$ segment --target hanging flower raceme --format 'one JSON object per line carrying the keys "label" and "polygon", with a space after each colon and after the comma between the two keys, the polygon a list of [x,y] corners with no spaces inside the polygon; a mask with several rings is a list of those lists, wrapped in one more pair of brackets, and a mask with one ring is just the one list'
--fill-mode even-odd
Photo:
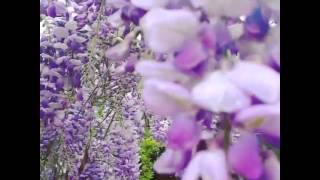
{"label": "hanging flower raceme", "polygon": [[[219,113],[235,113],[234,119],[230,119],[233,128],[240,128],[243,135],[250,133],[252,138],[256,140],[257,157],[260,157],[258,151],[257,136],[263,141],[279,147],[280,129],[280,106],[279,102],[280,84],[279,73],[266,66],[254,63],[240,62],[229,71],[225,72],[215,72],[202,82],[196,85],[192,91],[192,99],[193,103],[211,111]],[[174,119],[168,134],[168,144],[167,148],[178,151],[184,151],[195,147],[199,140],[199,125],[194,121],[186,118],[184,119]],[[251,105],[251,100],[250,96],[254,96],[262,102],[267,104],[256,104]],[[233,145],[230,146],[230,162],[234,158],[238,158],[238,156],[233,157],[233,152],[239,151],[233,150]],[[241,168],[245,168],[245,165],[239,163],[241,176],[252,177],[250,175],[246,175]],[[255,173],[252,168],[257,168],[258,165],[253,162],[249,162],[252,166],[248,173]],[[259,72],[259,76],[245,76],[253,71]],[[262,175],[262,169],[256,174],[252,175],[256,179]],[[177,110],[171,114],[184,113]],[[255,149],[249,147],[248,151]],[[247,144],[254,144],[252,141]],[[170,113],[166,115],[172,116]],[[253,154],[248,152],[249,155]],[[243,138],[241,137],[239,141]]]}
{"label": "hanging flower raceme", "polygon": [[158,115],[153,115],[150,121],[150,127],[151,133],[154,139],[163,144],[165,144],[165,143],[167,139],[167,135],[168,129],[170,125],[170,121]]}
{"label": "hanging flower raceme", "polygon": [[[143,98],[147,108],[154,113],[166,117],[172,122],[167,135],[166,150],[154,165],[155,170],[159,173],[174,174],[185,179],[230,179],[233,174],[249,179],[279,179],[279,163],[274,157],[270,150],[264,150],[270,145],[280,149],[280,74],[274,64],[279,64],[277,27],[270,27],[269,17],[264,10],[269,9],[266,3],[260,4],[256,1],[234,1],[191,1],[190,5],[200,9],[165,9],[165,5],[149,8],[145,16],[141,19],[140,24],[144,33],[147,47],[156,53],[167,54],[163,62],[159,62],[142,59],[136,66],[136,71],[143,76]],[[263,45],[261,51],[243,46],[247,43],[259,43]],[[206,149],[198,151],[198,146],[203,140],[207,145]],[[212,122],[219,122],[215,127],[214,131],[207,130],[213,127]],[[238,132],[238,138],[231,140],[235,132]],[[204,134],[205,129],[211,136]],[[253,59],[257,56],[261,59]],[[219,120],[214,121],[217,116]],[[206,21],[204,17],[209,17]],[[243,20],[242,16],[246,16]]]}

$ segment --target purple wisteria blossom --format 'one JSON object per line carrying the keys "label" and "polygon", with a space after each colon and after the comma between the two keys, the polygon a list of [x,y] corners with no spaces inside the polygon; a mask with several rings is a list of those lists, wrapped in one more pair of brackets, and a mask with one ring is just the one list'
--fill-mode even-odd
{"label": "purple wisteria blossom", "polygon": [[[250,179],[277,179],[279,174],[271,172],[270,167],[274,168],[276,173],[278,167],[274,161],[268,159],[272,154],[270,150],[264,150],[268,144],[280,149],[280,73],[279,38],[278,29],[280,24],[270,25],[270,20],[278,12],[270,13],[278,10],[276,4],[251,0],[235,1],[211,1],[201,0],[182,5],[185,8],[173,8],[169,5],[165,6],[158,4],[145,9],[149,10],[140,22],[145,38],[146,46],[156,53],[165,54],[167,58],[159,62],[155,56],[153,61],[143,58],[136,65],[136,69],[143,77],[143,99],[147,107],[151,112],[163,116],[172,121],[167,136],[166,150],[156,163],[154,167],[157,172],[174,174],[185,179],[231,179],[234,175]],[[197,147],[204,139],[207,149],[199,151]],[[212,126],[214,117],[219,117],[213,131],[208,131]],[[239,133],[237,138],[231,140],[235,132]],[[260,154],[269,154],[264,157]],[[215,144],[213,149],[210,144]],[[188,156],[185,152],[191,152]]]}

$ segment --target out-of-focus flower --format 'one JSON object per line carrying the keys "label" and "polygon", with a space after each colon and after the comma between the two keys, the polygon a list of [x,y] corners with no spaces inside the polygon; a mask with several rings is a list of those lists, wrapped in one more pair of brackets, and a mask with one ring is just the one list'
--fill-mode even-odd
{"label": "out-of-focus flower", "polygon": [[280,93],[280,74],[269,67],[265,65],[261,64],[254,63],[248,62],[238,62],[232,70],[227,73],[227,78],[237,86],[246,92],[255,96],[262,101],[266,103],[275,103],[279,101]]}
{"label": "out-of-focus flower", "polygon": [[187,10],[181,9],[176,9],[170,10],[159,8],[154,8],[149,11],[140,21],[141,26],[145,35],[147,45],[154,51],[162,53],[167,52],[172,52],[177,49],[181,47],[188,39],[192,39],[198,33],[199,25],[197,18],[192,12]]}
{"label": "out-of-focus flower", "polygon": [[214,112],[226,112],[230,113],[244,108],[250,106],[250,98],[240,89],[236,86],[229,80],[225,76],[224,72],[213,72],[205,79],[199,83],[193,88],[192,92],[192,96],[194,103],[206,109],[210,110]]}
{"label": "out-of-focus flower", "polygon": [[186,151],[183,151],[173,150],[169,148],[166,148],[166,149],[154,164],[154,168],[157,173],[166,174],[173,174],[178,172],[184,169],[190,161],[192,152],[190,150]]}
{"label": "out-of-focus flower", "polygon": [[216,150],[210,151],[202,151],[198,152],[188,165],[185,170],[182,177],[182,180],[196,180],[200,177],[204,180],[213,180],[217,179],[222,180],[228,180],[229,178],[225,153],[223,150],[217,149]]}
{"label": "out-of-focus flower", "polygon": [[254,0],[191,0],[192,5],[197,8],[203,8],[208,15],[211,16],[222,16],[235,17],[239,17],[243,15],[246,15],[252,11],[252,10],[256,5],[256,1]]}
{"label": "out-of-focus flower", "polygon": [[265,161],[264,160],[264,165],[265,169],[264,170],[264,174],[263,178],[269,180],[280,180],[280,163],[279,161],[272,151],[268,151],[267,153],[267,157]]}
{"label": "out-of-focus flower", "polygon": [[235,115],[234,123],[243,126],[243,128],[247,130],[252,132],[259,133],[267,142],[279,147],[280,143],[280,103],[276,103],[278,104],[267,105],[263,104],[259,105],[255,105],[250,107],[246,109],[244,109],[237,113],[236,117]]}
{"label": "out-of-focus flower", "polygon": [[143,9],[148,10],[153,9],[151,8],[164,7],[168,4],[169,0],[151,0],[153,1],[147,0],[131,0],[131,3],[136,6]]}
{"label": "out-of-focus flower", "polygon": [[183,112],[186,112],[191,109],[190,99],[190,95],[188,91],[182,86],[178,84],[157,79],[149,79],[144,82],[143,97],[146,107],[151,111],[159,115],[167,116],[172,115]]}
{"label": "out-of-focus flower", "polygon": [[240,175],[245,177],[249,179],[257,179],[262,175],[263,171],[263,164],[262,160],[260,156],[260,150],[258,142],[258,139],[252,134],[242,134],[242,135],[238,141],[234,144],[230,146],[228,153],[228,161],[233,169],[235,171]]}
{"label": "out-of-focus flower", "polygon": [[129,40],[125,40],[116,45],[108,49],[105,54],[106,57],[113,60],[122,60],[127,54],[128,56],[129,50],[130,41]]}
{"label": "out-of-focus flower", "polygon": [[201,43],[196,41],[197,42],[192,41],[194,42],[188,42],[184,45],[179,53],[176,57],[174,61],[174,64],[176,68],[182,71],[187,71],[192,69],[198,65],[205,60],[206,60],[207,56],[207,55]]}
{"label": "out-of-focus flower", "polygon": [[193,119],[191,119],[187,117],[182,116],[174,118],[171,126],[168,132],[167,140],[168,142],[168,148],[175,150],[189,150],[193,148],[199,142],[200,138],[200,128]]}
{"label": "out-of-focus flower", "polygon": [[158,62],[150,60],[143,60],[139,62],[138,62],[136,66],[136,71],[144,77],[147,78],[151,78],[167,80],[173,82],[184,82],[188,80],[189,78],[185,75],[182,73],[177,71],[173,64],[164,62]]}
{"label": "out-of-focus flower", "polygon": [[252,12],[247,18],[246,16],[245,24],[244,24],[247,35],[247,36],[252,37],[259,40],[264,38],[267,34],[270,28],[269,26],[269,22],[267,18],[263,16],[260,8],[258,8]]}

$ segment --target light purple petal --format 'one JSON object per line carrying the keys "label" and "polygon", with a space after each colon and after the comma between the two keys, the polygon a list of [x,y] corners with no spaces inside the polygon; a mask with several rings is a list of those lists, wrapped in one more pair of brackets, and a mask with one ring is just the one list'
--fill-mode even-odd
{"label": "light purple petal", "polygon": [[248,133],[249,134],[242,134],[238,142],[237,142],[230,147],[228,153],[228,159],[229,163],[233,169],[236,173],[249,179],[256,179],[260,177],[262,175],[263,171],[263,166],[262,161],[260,156],[259,147],[258,141],[256,136]]}
{"label": "light purple petal", "polygon": [[117,9],[119,9],[129,4],[130,3],[126,0],[106,0],[106,4],[109,6],[113,7]]}
{"label": "light purple petal", "polygon": [[154,165],[154,169],[157,173],[164,174],[172,174],[180,171],[186,167],[191,158],[191,151],[175,151],[171,149],[167,148],[163,154],[158,158]]}
{"label": "light purple petal", "polygon": [[264,2],[265,4],[266,5],[271,9],[274,11],[280,11],[280,0],[262,0],[263,4]]}
{"label": "light purple petal", "polygon": [[87,41],[87,39],[83,37],[79,36],[75,34],[72,35],[67,38],[68,39],[72,41],[75,41],[79,43],[83,43],[83,42]]}
{"label": "light purple petal", "polygon": [[174,118],[173,122],[168,132],[167,139],[168,143],[168,147],[175,150],[186,150],[191,149],[196,146],[200,139],[200,129],[197,123],[193,120],[186,117],[176,117],[178,118]]}
{"label": "light purple petal", "polygon": [[165,7],[169,2],[169,0],[131,0],[131,3],[137,7],[147,10],[149,10],[153,8],[161,7]]}
{"label": "light purple petal", "polygon": [[54,44],[54,48],[66,50],[68,47],[65,43],[61,43],[59,42]]}
{"label": "light purple petal", "polygon": [[128,54],[129,48],[129,41],[125,40],[120,43],[108,49],[105,54],[106,57],[112,60],[121,60]]}
{"label": "light purple petal", "polygon": [[240,111],[237,113],[234,121],[235,123],[239,123],[244,126],[245,129],[250,130],[256,130],[273,136],[280,137],[280,103],[273,105],[255,105]]}
{"label": "light purple petal", "polygon": [[271,28],[269,32],[269,34],[266,40],[267,46],[266,45],[267,50],[272,58],[279,67],[280,67],[280,26],[276,26],[278,27]]}
{"label": "light purple petal", "polygon": [[66,38],[69,34],[67,29],[63,27],[55,27],[53,30],[53,34],[58,38]]}
{"label": "light purple petal", "polygon": [[166,8],[173,9],[178,9],[178,8],[191,6],[190,3],[190,1],[188,0],[170,0],[168,6],[167,4]]}
{"label": "light purple petal", "polygon": [[268,180],[280,180],[280,163],[277,158],[274,154],[274,153],[270,151],[267,158],[264,163],[265,168],[265,172],[266,178]]}
{"label": "light purple petal", "polygon": [[221,72],[214,72],[201,82],[194,87],[192,91],[192,96],[194,103],[206,109],[216,112],[232,112],[248,107],[250,104],[250,98],[239,89],[232,84],[229,80],[225,78],[224,74]]}
{"label": "light purple petal", "polygon": [[65,28],[66,28],[72,31],[76,30],[77,28],[77,22],[72,20],[71,20],[67,22],[66,21]]}
{"label": "light purple petal", "polygon": [[278,138],[279,140],[280,136],[280,118],[279,115],[277,119],[270,120],[266,120],[259,128],[258,127],[256,132],[257,132],[268,135],[272,136],[274,138]]}
{"label": "light purple petal", "polygon": [[151,60],[141,60],[143,61],[139,61],[136,65],[136,71],[146,78],[153,78],[162,79],[170,81],[186,82],[189,78],[185,75],[182,73],[177,71],[174,66],[170,63],[162,62],[158,62]]}
{"label": "light purple petal", "polygon": [[146,39],[146,43],[153,51],[161,53],[167,52],[171,52],[175,50],[180,48],[186,40],[191,39],[195,37],[198,31],[199,24],[196,16],[190,11],[183,9],[178,9],[168,10],[160,8],[153,8],[140,20],[140,24],[143,30]]}
{"label": "light purple petal", "polygon": [[231,25],[230,25],[227,27],[230,33],[232,39],[237,39],[241,37],[243,35],[244,31],[244,25],[241,23],[236,23]]}
{"label": "light purple petal", "polygon": [[222,21],[217,21],[215,25],[214,26],[214,30],[216,38],[217,44],[218,44],[220,48],[225,46],[231,42],[232,40],[232,38],[230,32],[228,30],[226,23]]}
{"label": "light purple petal", "polygon": [[189,70],[195,67],[200,63],[206,59],[207,55],[202,46],[203,45],[196,41],[192,41],[185,44],[180,52],[177,56],[174,61],[174,65],[179,69],[183,71],[184,70]]}
{"label": "light purple petal", "polygon": [[276,47],[272,49],[270,53],[272,58],[273,58],[274,62],[278,65],[279,68],[280,66],[280,47]]}
{"label": "light purple petal", "polygon": [[211,16],[220,16],[237,17],[248,14],[255,7],[256,3],[254,0],[191,0],[192,5],[197,8],[203,8],[208,15]]}
{"label": "light purple petal", "polygon": [[61,16],[65,14],[67,11],[66,12],[66,7],[64,3],[60,2],[55,2],[56,9],[56,13]]}
{"label": "light purple petal", "polygon": [[149,79],[144,82],[143,97],[146,107],[153,112],[159,115],[168,116],[187,111],[191,109],[190,98],[190,94],[185,88],[178,84],[162,80],[154,79]]}
{"label": "light purple petal", "polygon": [[204,24],[200,32],[200,38],[202,42],[203,46],[209,49],[215,49],[217,41],[216,35],[214,31],[214,28],[211,26],[207,24]]}
{"label": "light purple petal", "polygon": [[111,27],[118,28],[123,25],[124,22],[121,17],[121,9],[117,11],[108,17],[108,22],[113,26]]}
{"label": "light purple petal", "polygon": [[233,17],[235,18],[239,17],[243,15],[247,15],[255,8],[257,4],[255,0],[214,0],[217,1],[222,1],[224,2],[223,7],[224,9],[219,10],[222,11],[221,14],[229,17]]}
{"label": "light purple petal", "polygon": [[280,74],[276,71],[269,67],[265,65],[251,62],[238,62],[232,70],[228,73],[227,77],[240,88],[249,93],[255,96],[262,101],[266,103],[275,103],[279,101],[280,95]]}
{"label": "light purple petal", "polygon": [[225,153],[221,150],[216,150],[214,151],[202,151],[198,152],[194,158],[191,161],[185,170],[183,176],[182,175],[182,180],[198,180],[199,177],[202,177],[202,179],[209,180],[227,180],[229,179],[228,174]]}

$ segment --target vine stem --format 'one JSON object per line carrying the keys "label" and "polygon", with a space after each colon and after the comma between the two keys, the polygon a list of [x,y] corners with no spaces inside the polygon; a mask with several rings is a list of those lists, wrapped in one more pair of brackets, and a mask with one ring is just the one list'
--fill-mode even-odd
{"label": "vine stem", "polygon": [[223,114],[224,130],[224,147],[225,151],[228,151],[230,145],[230,141],[231,127],[230,116],[226,114]]}
{"label": "vine stem", "polygon": [[88,98],[83,104],[80,110],[77,114],[78,115],[82,112],[83,112],[84,109],[86,105],[90,100],[91,99],[92,99],[94,95],[96,90],[98,89],[99,85],[99,83],[97,83],[96,87],[92,90]]}
{"label": "vine stem", "polygon": [[142,119],[144,119],[145,123],[145,127],[146,129],[150,129],[150,123],[148,118],[147,117],[146,113],[144,111]]}
{"label": "vine stem", "polygon": [[101,24],[103,10],[105,5],[105,1],[101,1],[100,9],[99,10],[97,20],[97,25],[95,29],[94,28],[95,33],[94,36],[90,42],[89,49],[90,49],[89,60],[92,59],[93,56],[95,52],[95,47],[97,42],[99,31]]}
{"label": "vine stem", "polygon": [[99,121],[97,126],[99,126],[100,127],[103,122],[107,119],[112,112],[112,111],[111,107],[108,111],[108,112],[101,122],[100,123]]}
{"label": "vine stem", "polygon": [[115,111],[111,119],[105,132],[104,139],[106,138],[109,131],[114,120],[114,118],[116,114],[116,113]]}

